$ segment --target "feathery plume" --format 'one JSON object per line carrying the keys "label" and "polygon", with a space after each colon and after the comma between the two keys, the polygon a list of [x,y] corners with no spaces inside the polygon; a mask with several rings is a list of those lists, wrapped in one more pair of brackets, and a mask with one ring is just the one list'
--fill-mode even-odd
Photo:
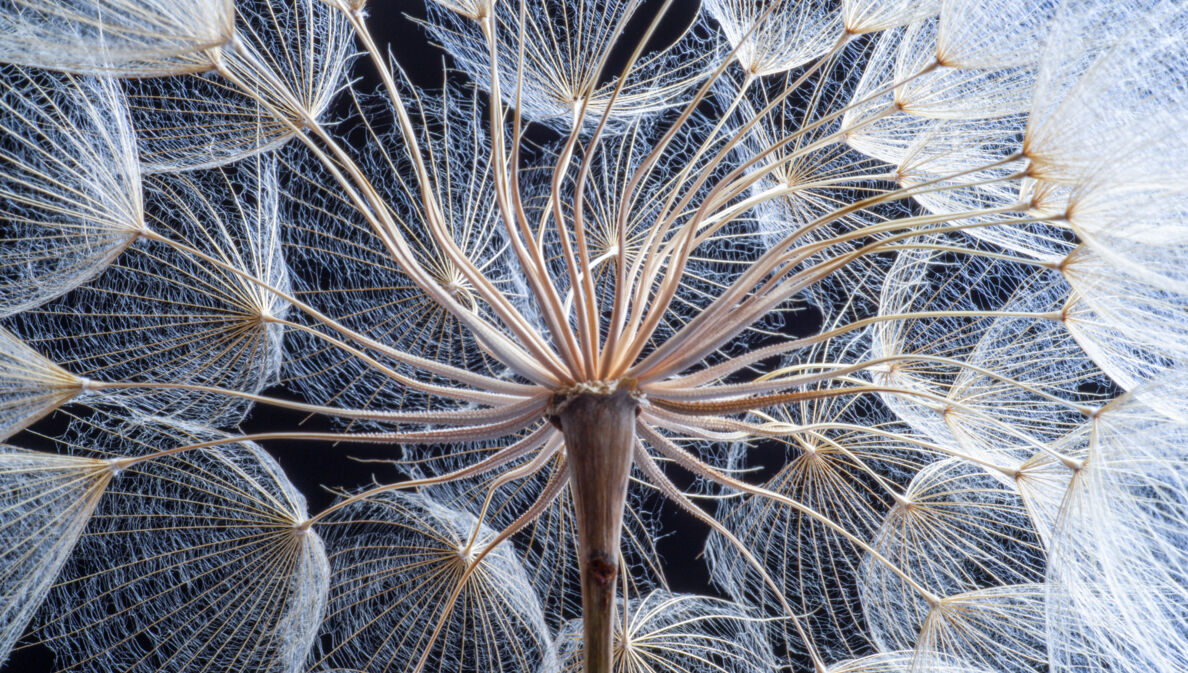
{"label": "feathery plume", "polygon": [[6,36],[0,47],[0,62],[81,73],[133,76],[158,76],[203,70],[208,60],[201,52],[219,47],[232,39],[235,7],[232,0],[20,0],[8,0],[0,6],[0,33]]}

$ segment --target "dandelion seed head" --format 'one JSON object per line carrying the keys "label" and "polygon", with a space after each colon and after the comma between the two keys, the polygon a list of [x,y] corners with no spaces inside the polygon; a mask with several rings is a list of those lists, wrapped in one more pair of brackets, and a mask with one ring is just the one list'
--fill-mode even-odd
{"label": "dandelion seed head", "polygon": [[[0,659],[47,648],[71,671],[512,672],[1175,673],[1188,663],[1185,471],[1188,279],[1184,276],[1188,10],[1174,0],[751,1],[429,0],[412,25],[431,45],[388,44],[382,9],[359,0],[0,0],[0,384],[0,490]],[[708,584],[691,592],[682,563],[705,561]]]}

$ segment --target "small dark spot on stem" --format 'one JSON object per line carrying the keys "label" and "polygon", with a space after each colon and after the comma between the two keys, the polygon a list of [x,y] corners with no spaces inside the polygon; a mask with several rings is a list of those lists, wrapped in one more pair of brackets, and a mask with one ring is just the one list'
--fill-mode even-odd
{"label": "small dark spot on stem", "polygon": [[604,554],[598,553],[593,555],[589,562],[588,568],[591,576],[598,585],[603,588],[610,587],[615,580],[617,575],[617,566],[613,560]]}

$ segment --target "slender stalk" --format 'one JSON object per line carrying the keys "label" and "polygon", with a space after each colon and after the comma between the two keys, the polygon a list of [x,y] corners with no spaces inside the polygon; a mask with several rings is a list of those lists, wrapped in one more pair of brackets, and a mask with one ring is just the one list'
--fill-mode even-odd
{"label": "slender stalk", "polygon": [[159,390],[187,391],[212,394],[301,412],[345,419],[368,420],[392,423],[406,423],[454,425],[472,425],[509,418],[524,410],[524,402],[532,406],[531,400],[485,408],[451,410],[443,412],[421,411],[406,412],[332,407],[302,403],[284,399],[213,386],[181,383],[124,381],[108,382],[85,379],[80,390],[93,391],[124,390],[138,391]]}
{"label": "slender stalk", "polygon": [[614,618],[614,602],[619,573],[619,553],[623,514],[635,440],[635,428],[638,403],[631,390],[620,385],[608,393],[596,390],[582,390],[557,404],[552,421],[563,431],[570,465],[570,480],[575,509],[581,577],[585,673],[611,673],[613,661],[612,638]]}

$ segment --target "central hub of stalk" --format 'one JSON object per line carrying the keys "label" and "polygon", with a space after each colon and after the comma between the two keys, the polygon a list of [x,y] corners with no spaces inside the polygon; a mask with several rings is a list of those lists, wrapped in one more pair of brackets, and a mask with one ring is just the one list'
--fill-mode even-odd
{"label": "central hub of stalk", "polygon": [[619,546],[627,486],[635,440],[635,421],[639,406],[633,392],[623,386],[604,391],[588,389],[574,392],[556,402],[553,422],[563,431],[570,470],[570,485],[575,507],[581,577],[585,664],[584,673],[610,673],[613,661],[612,636],[616,587],[619,571]]}

